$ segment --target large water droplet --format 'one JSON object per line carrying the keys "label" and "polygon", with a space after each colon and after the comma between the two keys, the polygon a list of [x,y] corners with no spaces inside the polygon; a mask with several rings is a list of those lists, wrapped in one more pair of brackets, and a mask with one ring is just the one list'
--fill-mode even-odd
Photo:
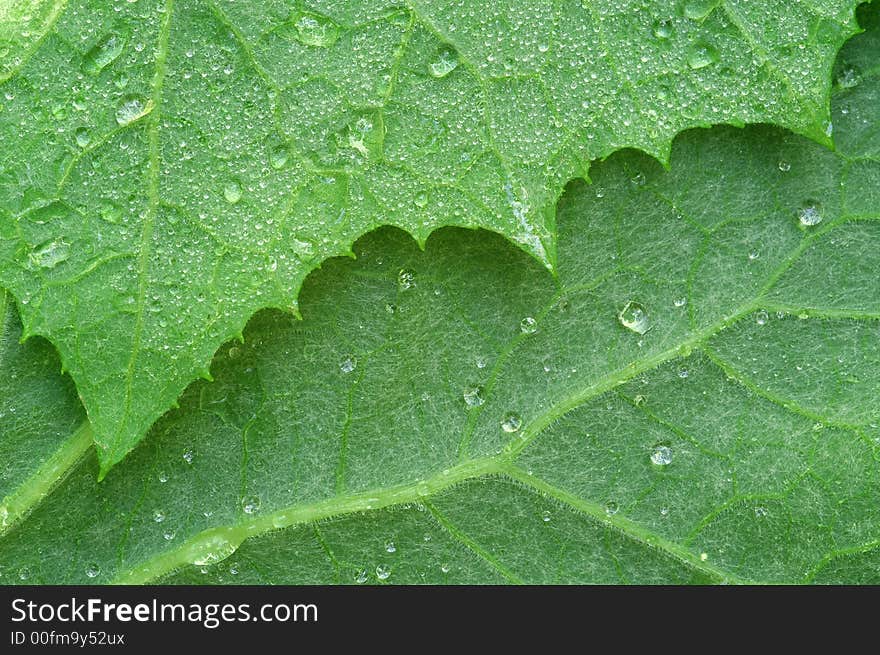
{"label": "large water droplet", "polygon": [[512,413],[506,415],[502,421],[501,426],[504,431],[508,433],[514,433],[520,430],[522,423],[521,418],[517,415]]}
{"label": "large water droplet", "polygon": [[809,201],[798,210],[798,217],[800,224],[807,227],[814,226],[822,222],[823,218],[821,207],[817,202]]}
{"label": "large water droplet", "polygon": [[664,445],[660,445],[655,448],[650,457],[652,464],[659,466],[664,466],[668,465],[672,462],[673,456],[672,449]]}
{"label": "large water droplet", "polygon": [[235,204],[239,202],[242,196],[242,188],[240,183],[236,180],[229,181],[224,188],[224,199],[231,204]]}
{"label": "large water droplet", "polygon": [[618,319],[622,326],[638,334],[643,335],[651,328],[650,321],[646,310],[642,305],[634,301],[628,301],[618,315]]}
{"label": "large water droplet", "polygon": [[93,75],[98,73],[117,59],[122,52],[126,42],[125,36],[115,33],[110,33],[101,38],[96,45],[87,52],[83,59],[82,66],[83,71]]}
{"label": "large water droplet", "polygon": [[657,20],[653,25],[652,32],[655,37],[661,40],[669,39],[673,33],[673,26],[671,20]]}
{"label": "large water droplet", "polygon": [[271,167],[276,170],[283,169],[289,160],[289,148],[285,145],[278,145],[271,149],[269,156],[269,162]]}
{"label": "large water droplet", "polygon": [[704,20],[715,8],[719,4],[719,0],[691,0],[685,4],[684,11],[684,16],[692,20]]}
{"label": "large water droplet", "polygon": [[83,149],[88,147],[91,142],[91,137],[89,132],[87,128],[83,127],[80,127],[75,130],[74,134],[75,140],[78,146]]}
{"label": "large water droplet", "polygon": [[687,61],[688,65],[691,69],[698,70],[709,66],[717,62],[719,58],[718,53],[714,46],[705,42],[697,42],[690,47],[687,56]]}
{"label": "large water droplet", "polygon": [[149,114],[153,108],[153,104],[152,100],[144,101],[141,97],[129,95],[123,98],[117,109],[115,116],[117,123],[121,126],[125,126]]}
{"label": "large water droplet", "polygon": [[247,496],[243,498],[241,503],[243,511],[247,514],[253,514],[257,513],[260,509],[261,505],[261,499],[257,496]]}
{"label": "large water droplet", "polygon": [[841,70],[837,78],[837,85],[842,89],[848,89],[856,87],[859,84],[861,77],[857,69],[853,67],[847,67]]}
{"label": "large water droplet", "polygon": [[320,47],[330,47],[338,40],[341,30],[340,26],[327,16],[312,12],[302,12],[294,21],[297,39],[304,45]]}
{"label": "large water droplet", "polygon": [[529,316],[522,319],[520,323],[520,328],[522,333],[530,335],[536,333],[538,328],[536,319],[530,316]]}
{"label": "large water droplet", "polygon": [[483,405],[485,401],[483,394],[483,388],[480,386],[472,386],[466,388],[463,393],[463,397],[465,402],[468,407],[477,407]]}
{"label": "large water droplet", "polygon": [[45,243],[33,249],[29,256],[30,262],[34,265],[41,268],[51,269],[70,258],[70,245],[62,239],[57,239],[52,241]]}
{"label": "large water droplet", "polygon": [[443,47],[438,51],[436,56],[433,61],[429,64],[429,68],[431,75],[437,78],[442,78],[446,76],[458,67],[459,62],[458,55],[455,50],[449,47]]}
{"label": "large water droplet", "polygon": [[227,558],[237,550],[238,544],[228,538],[225,534],[218,532],[218,533],[210,535],[199,543],[192,557],[192,564],[199,566],[213,565]]}
{"label": "large water droplet", "polygon": [[385,580],[389,578],[391,574],[391,570],[390,567],[380,564],[375,568],[376,576],[379,580]]}

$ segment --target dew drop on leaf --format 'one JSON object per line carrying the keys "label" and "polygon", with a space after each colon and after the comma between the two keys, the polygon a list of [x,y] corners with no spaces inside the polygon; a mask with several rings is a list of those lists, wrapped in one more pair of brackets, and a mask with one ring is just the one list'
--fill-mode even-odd
{"label": "dew drop on leaf", "polygon": [[389,578],[391,574],[391,568],[380,564],[375,568],[376,577],[380,580],[385,580]]}
{"label": "dew drop on leaf", "polygon": [[30,262],[37,267],[48,269],[52,269],[69,258],[70,254],[70,245],[62,239],[58,239],[43,244],[35,248],[29,255]]}
{"label": "dew drop on leaf", "polygon": [[455,50],[449,47],[443,47],[438,51],[436,56],[429,66],[430,73],[436,78],[441,78],[445,77],[450,73],[457,68],[459,63],[458,56]]}
{"label": "dew drop on leaf", "polygon": [[663,40],[669,39],[673,33],[673,29],[672,22],[667,19],[662,20],[658,20],[653,24],[652,31],[653,35],[658,39]]}
{"label": "dew drop on leaf", "polygon": [[520,328],[522,333],[529,335],[537,333],[537,322],[535,318],[529,316],[522,319],[520,323]]}
{"label": "dew drop on leaf", "polygon": [[717,62],[719,57],[716,49],[710,44],[703,42],[697,42],[690,47],[687,56],[687,61],[688,65],[691,69],[698,70],[709,66]]}
{"label": "dew drop on leaf", "polygon": [[542,512],[542,521],[546,523],[551,521],[551,512],[548,510],[546,510]]}
{"label": "dew drop on leaf", "polygon": [[340,369],[342,372],[347,374],[352,372],[356,369],[357,365],[357,360],[354,356],[349,356],[344,359],[340,364]]}
{"label": "dew drop on leaf", "polygon": [[152,111],[153,105],[152,101],[144,101],[141,97],[129,95],[123,98],[117,109],[115,116],[116,122],[121,126],[125,126],[139,119],[148,114]]}
{"label": "dew drop on leaf", "polygon": [[766,324],[769,319],[768,313],[764,310],[760,310],[755,314],[755,318],[757,325],[762,326]]}
{"label": "dew drop on leaf", "polygon": [[365,584],[368,579],[368,573],[366,569],[361,569],[356,573],[355,580],[356,584]]}
{"label": "dew drop on leaf", "polygon": [[817,202],[808,201],[798,210],[798,217],[800,224],[806,227],[809,227],[817,225],[822,222],[823,218],[821,208]]}
{"label": "dew drop on leaf", "polygon": [[414,203],[417,207],[422,208],[426,207],[428,203],[428,193],[424,190],[416,193],[414,199]]}
{"label": "dew drop on leaf", "polygon": [[213,534],[199,544],[196,552],[192,558],[192,564],[199,566],[212,565],[224,560],[234,553],[237,549],[238,545],[221,534]]}
{"label": "dew drop on leaf", "polygon": [[622,326],[638,334],[643,335],[650,329],[650,321],[646,310],[642,305],[634,301],[628,301],[618,315],[618,319]]}
{"label": "dew drop on leaf", "polygon": [[83,58],[82,68],[87,74],[95,75],[115,61],[123,51],[126,41],[125,36],[111,32],[99,40],[97,44],[90,49]]}
{"label": "dew drop on leaf", "polygon": [[326,16],[312,12],[303,12],[294,21],[297,41],[305,45],[319,47],[330,47],[338,40],[341,29],[333,20]]}
{"label": "dew drop on leaf", "polygon": [[192,449],[188,448],[184,450],[182,457],[187,464],[192,464],[194,458],[194,454]]}
{"label": "dew drop on leaf", "polygon": [[170,541],[174,539],[177,533],[173,530],[168,530],[163,533],[163,537],[165,541]]}
{"label": "dew drop on leaf", "polygon": [[386,552],[390,553],[394,553],[398,550],[397,549],[393,541],[389,541],[385,546],[385,548]]}
{"label": "dew drop on leaf", "polygon": [[95,563],[90,563],[87,567],[85,571],[87,578],[95,578],[99,576],[101,572],[99,565]]}
{"label": "dew drop on leaf", "polygon": [[289,151],[286,145],[280,145],[273,147],[269,154],[269,162],[271,167],[276,170],[279,170],[285,167],[289,159]]}
{"label": "dew drop on leaf", "polygon": [[242,196],[242,188],[240,182],[233,180],[228,182],[224,188],[224,196],[227,202],[231,204],[235,204],[239,202]]}
{"label": "dew drop on leaf", "polygon": [[31,570],[27,567],[22,567],[18,572],[18,576],[20,580],[24,581],[28,580],[31,576]]}
{"label": "dew drop on leaf", "polygon": [[78,146],[83,149],[88,147],[91,141],[91,137],[87,128],[84,127],[80,127],[75,130],[74,134],[75,140]]}
{"label": "dew drop on leaf", "polygon": [[685,5],[684,10],[684,14],[688,19],[700,21],[706,18],[715,8],[718,4],[719,0],[690,0]]}
{"label": "dew drop on leaf", "polygon": [[687,304],[687,299],[683,297],[679,298],[677,298],[673,301],[673,305],[678,308],[683,307]]}
{"label": "dew drop on leaf", "polygon": [[511,433],[519,432],[522,422],[519,416],[515,414],[507,414],[501,422],[501,426],[504,432]]}
{"label": "dew drop on leaf", "polygon": [[163,522],[167,518],[164,512],[160,510],[155,510],[153,513],[153,521],[157,523]]}
{"label": "dew drop on leaf", "polygon": [[850,89],[855,87],[859,84],[861,77],[857,69],[853,67],[848,66],[841,71],[837,77],[837,85],[842,89]]}
{"label": "dew drop on leaf", "polygon": [[619,506],[617,502],[613,501],[608,501],[605,505],[605,511],[606,515],[611,516],[617,514],[619,510]]}
{"label": "dew drop on leaf", "polygon": [[672,449],[664,445],[660,445],[655,447],[650,457],[651,463],[657,466],[665,466],[670,464],[673,458]]}
{"label": "dew drop on leaf", "polygon": [[449,573],[450,569],[450,565],[443,563],[440,568],[441,572],[445,574]]}
{"label": "dew drop on leaf", "polygon": [[399,290],[404,291],[411,289],[415,286],[415,275],[412,271],[405,269],[401,269],[398,274],[398,286]]}
{"label": "dew drop on leaf", "polygon": [[762,518],[768,515],[768,510],[764,507],[759,506],[754,508],[755,517]]}
{"label": "dew drop on leaf", "polygon": [[791,169],[791,164],[788,162],[784,160],[780,160],[778,163],[778,169],[782,172],[789,172]]}
{"label": "dew drop on leaf", "polygon": [[241,503],[243,511],[247,514],[253,514],[257,513],[260,509],[261,505],[261,499],[257,496],[247,496],[243,498]]}
{"label": "dew drop on leaf", "polygon": [[463,393],[463,397],[465,402],[468,407],[477,407],[483,405],[485,401],[483,395],[483,388],[480,386],[472,386],[466,388]]}

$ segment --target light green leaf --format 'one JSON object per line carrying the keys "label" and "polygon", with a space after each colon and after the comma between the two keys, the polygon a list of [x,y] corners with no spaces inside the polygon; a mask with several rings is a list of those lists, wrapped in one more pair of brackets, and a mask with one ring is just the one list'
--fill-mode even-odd
{"label": "light green leaf", "polygon": [[836,50],[856,29],[853,0],[795,3],[780,0],[705,2],[420,2],[244,2],[196,0],[119,2],[15,2],[2,14],[7,34],[27,7],[40,10],[3,68],[0,131],[5,150],[0,168],[0,281],[18,299],[26,334],[50,338],[76,382],[96,434],[103,474],[124,456],[208,363],[220,344],[238,334],[251,314],[264,307],[294,309],[302,279],[327,257],[348,253],[354,239],[380,225],[400,225],[422,242],[440,225],[484,227],[504,235],[551,267],[556,263],[555,205],[566,181],[587,175],[588,162],[630,145],[666,160],[672,137],[684,128],[715,123],[772,122],[827,143],[829,72]]}
{"label": "light green leaf", "polygon": [[226,344],[213,361],[214,383],[195,383],[141,445],[99,485],[92,457],[0,540],[1,580],[32,582],[394,583],[565,582],[877,582],[880,578],[880,287],[880,203],[876,192],[880,169],[880,15],[874,6],[872,31],[847,46],[837,73],[841,80],[857,69],[857,84],[839,84],[835,104],[836,152],[770,127],[689,131],[676,139],[670,172],[639,153],[621,153],[594,168],[592,185],[574,183],[560,202],[558,279],[494,234],[448,229],[435,233],[422,253],[405,233],[385,228],[358,241],[358,260],[333,259],[306,281],[302,295],[303,322],[273,310],[254,317],[242,343]]}

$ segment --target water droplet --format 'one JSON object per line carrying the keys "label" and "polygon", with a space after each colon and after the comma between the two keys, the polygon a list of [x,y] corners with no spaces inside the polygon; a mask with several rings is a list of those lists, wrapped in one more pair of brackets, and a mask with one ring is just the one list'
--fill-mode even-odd
{"label": "water droplet", "polygon": [[660,445],[655,448],[650,457],[652,464],[659,466],[665,466],[671,464],[673,457],[672,451],[668,446]]}
{"label": "water droplet", "polygon": [[91,137],[87,128],[83,127],[80,127],[75,130],[74,134],[77,145],[81,148],[87,148],[91,141]]}
{"label": "water droplet", "polygon": [[529,335],[537,333],[537,322],[535,318],[529,316],[522,319],[520,323],[520,328],[522,333]]}
{"label": "water droplet", "polygon": [[642,172],[638,172],[630,180],[633,185],[638,186],[645,186],[647,179],[646,175]]}
{"label": "water droplet", "polygon": [[336,145],[343,153],[346,149],[355,151],[356,156],[369,160],[379,160],[382,156],[384,147],[385,127],[383,115],[380,111],[357,112],[346,126],[335,134]]}
{"label": "water droplet", "polygon": [[153,518],[154,522],[159,523],[163,522],[166,518],[166,517],[165,513],[160,510],[155,510],[153,513]]}
{"label": "water droplet", "polygon": [[442,573],[446,574],[450,572],[450,567],[448,564],[444,563],[445,564],[442,564],[440,568]]}
{"label": "water droplet", "polygon": [[391,553],[395,553],[397,549],[394,543],[390,541],[385,546],[385,548],[386,552]]}
{"label": "water droplet", "polygon": [[550,510],[546,510],[542,512],[542,521],[546,523],[546,522],[550,522],[552,517]]}
{"label": "water droplet", "polygon": [[285,167],[289,159],[289,150],[287,146],[283,145],[278,145],[271,149],[269,156],[269,162],[271,167],[276,170],[279,170]]}
{"label": "water droplet", "polygon": [[418,207],[423,208],[427,206],[428,202],[428,193],[425,191],[419,191],[414,198],[414,204]]}
{"label": "water droplet", "polygon": [[170,530],[163,533],[163,537],[166,541],[170,541],[174,539],[176,535],[176,531]]}
{"label": "water droplet", "polygon": [[766,324],[769,319],[768,313],[764,310],[760,310],[755,314],[755,318],[757,325],[762,326]]}
{"label": "water droplet", "polygon": [[124,97],[117,109],[115,116],[117,123],[121,126],[125,126],[149,114],[153,108],[153,104],[152,100],[145,101],[138,96],[133,96],[129,95]]}
{"label": "water droplet", "polygon": [[261,505],[261,499],[257,496],[247,496],[243,498],[241,503],[243,511],[247,514],[253,514],[257,513],[260,509]]}
{"label": "water droplet", "polygon": [[20,580],[24,581],[28,580],[31,576],[31,570],[27,567],[23,567],[19,569],[18,576]]}
{"label": "water droplet", "polygon": [[160,483],[166,483],[168,480],[168,475],[163,472],[159,474],[158,479]]}
{"label": "water droplet", "polygon": [[223,534],[219,533],[215,533],[204,539],[198,544],[198,550],[192,558],[192,563],[197,566],[203,566],[212,565],[224,560],[234,553],[239,545],[232,541]]}
{"label": "water droplet", "polygon": [[680,308],[680,307],[684,307],[687,303],[687,299],[683,297],[679,298],[676,298],[673,302],[674,306]]}
{"label": "water droplet", "polygon": [[194,454],[192,448],[188,448],[184,450],[182,457],[187,464],[192,464],[194,458]]}
{"label": "water droplet", "polygon": [[618,315],[619,322],[626,328],[638,334],[643,335],[651,328],[649,319],[645,308],[637,302],[628,301]]}
{"label": "water droplet", "polygon": [[845,67],[839,74],[837,78],[837,85],[842,89],[850,89],[855,87],[859,84],[861,77],[857,69],[853,67]]}
{"label": "water droplet", "polygon": [[235,204],[239,202],[242,196],[242,188],[240,183],[236,180],[229,181],[224,188],[224,196],[227,202],[231,204]]}
{"label": "water droplet", "polygon": [[118,206],[110,202],[105,202],[99,209],[99,215],[101,219],[109,223],[116,224],[122,219],[123,213],[122,209]]}
{"label": "water droplet", "polygon": [[99,576],[101,572],[99,565],[95,563],[90,563],[87,567],[85,571],[87,578],[95,578]]}
{"label": "water droplet", "polygon": [[368,573],[366,569],[361,569],[356,573],[355,580],[356,584],[364,584],[368,579]]}
{"label": "water droplet", "polygon": [[666,40],[672,36],[673,32],[673,26],[671,20],[658,20],[653,24],[652,33],[657,39]]}
{"label": "water droplet", "polygon": [[711,45],[705,42],[697,42],[690,47],[687,56],[687,61],[688,65],[691,69],[698,70],[709,66],[717,62],[719,58],[717,50]]}
{"label": "water droplet", "polygon": [[680,369],[678,372],[678,377],[682,379],[687,379],[689,376],[689,371],[686,369]]}
{"label": "water droplet", "polygon": [[415,275],[412,271],[405,269],[401,269],[398,274],[398,286],[399,290],[404,291],[411,289],[415,286]]}
{"label": "water droplet", "polygon": [[380,580],[385,580],[389,578],[391,574],[391,570],[389,567],[380,564],[375,568],[376,577]]}
{"label": "water droplet", "polygon": [[465,402],[468,407],[477,407],[483,405],[485,401],[483,395],[484,389],[480,386],[472,386],[465,389],[463,393],[463,397]]}
{"label": "water droplet", "polygon": [[294,24],[297,40],[304,45],[320,47],[330,47],[338,40],[341,30],[340,26],[327,16],[312,12],[303,12],[295,19]]}
{"label": "water droplet", "polygon": [[780,160],[778,163],[778,169],[782,172],[789,172],[791,169],[791,164],[788,162],[784,160]]}
{"label": "water droplet", "polygon": [[608,501],[605,505],[605,511],[606,515],[611,516],[617,514],[619,510],[619,506],[617,502],[613,501]]}
{"label": "water droplet", "polygon": [[688,19],[700,21],[706,18],[715,8],[718,4],[719,0],[691,0],[684,6],[684,14]]}
{"label": "water droplet", "polygon": [[756,517],[761,518],[767,516],[769,512],[766,508],[758,506],[754,508],[754,512]]}
{"label": "water droplet", "polygon": [[109,33],[99,40],[97,44],[90,49],[85,55],[83,59],[82,66],[83,71],[92,75],[98,74],[102,70],[108,66],[119,57],[123,50],[126,42],[125,36],[114,33]]}
{"label": "water droplet", "polygon": [[633,401],[636,406],[641,406],[645,404],[646,403],[646,399],[644,395],[640,394],[639,394],[634,397]]}
{"label": "water droplet", "polygon": [[807,227],[814,226],[822,222],[823,217],[820,205],[817,202],[809,201],[798,210],[798,217],[800,224]]}
{"label": "water droplet", "polygon": [[59,264],[67,260],[70,255],[70,245],[62,239],[58,239],[43,244],[35,248],[29,255],[29,259],[32,264],[39,267],[49,269],[55,268]]}
{"label": "water droplet", "polygon": [[340,369],[342,372],[347,374],[353,372],[356,368],[357,364],[357,360],[354,356],[349,356],[344,359],[340,364]]}
{"label": "water droplet", "polygon": [[748,255],[748,259],[752,261],[756,260],[760,257],[760,253],[757,251],[750,251]]}
{"label": "water droplet", "polygon": [[0,528],[7,528],[10,524],[9,516],[9,512],[8,508],[4,505],[5,506],[0,506]]}
{"label": "water droplet", "polygon": [[501,422],[501,426],[505,433],[514,433],[520,430],[522,423],[520,417],[515,414],[507,414]]}
{"label": "water droplet", "polygon": [[459,63],[458,56],[455,50],[449,47],[443,47],[438,52],[434,60],[430,63],[429,68],[431,75],[437,78],[443,78],[457,68]]}
{"label": "water droplet", "polygon": [[702,561],[704,562],[708,560],[708,554],[704,552],[700,553],[700,561]]}
{"label": "water droplet", "polygon": [[665,507],[664,507],[660,509],[660,515],[665,517],[669,515],[669,509]]}

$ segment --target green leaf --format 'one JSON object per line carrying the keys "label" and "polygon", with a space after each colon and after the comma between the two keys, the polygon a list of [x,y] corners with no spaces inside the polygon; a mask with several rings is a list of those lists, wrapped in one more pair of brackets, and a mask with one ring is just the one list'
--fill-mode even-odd
{"label": "green leaf", "polygon": [[735,1],[700,3],[477,2],[260,2],[143,0],[133,3],[72,1],[13,3],[4,33],[15,31],[20,8],[38,8],[44,19],[14,44],[15,56],[4,69],[0,133],[5,147],[0,176],[0,282],[18,299],[26,335],[41,334],[54,343],[78,387],[96,434],[102,474],[123,457],[196,376],[203,375],[218,346],[238,334],[254,311],[268,307],[293,310],[304,277],[327,257],[348,253],[354,239],[382,224],[401,226],[423,244],[432,230],[445,225],[487,228],[507,237],[552,268],[556,262],[555,204],[567,180],[586,175],[589,161],[632,146],[666,160],[672,137],[684,128],[715,123],[772,122],[827,143],[829,72],[836,50],[856,29],[853,0],[813,3]]}
{"label": "green leaf", "polygon": [[302,322],[277,311],[260,312],[250,323],[243,343],[226,344],[213,362],[214,383],[196,382],[142,444],[99,485],[93,456],[0,540],[0,570],[4,581],[53,582],[351,583],[606,582],[878,582],[880,578],[880,295],[875,276],[880,267],[880,65],[880,12],[873,5],[870,32],[846,47],[836,77],[858,81],[838,84],[834,117],[837,152],[767,126],[689,131],[676,140],[669,172],[638,152],[619,153],[593,169],[593,184],[573,183],[560,203],[558,278],[495,234],[451,229],[437,231],[423,252],[400,230],[382,229],[359,240],[356,261],[335,258],[307,280],[302,293]]}

